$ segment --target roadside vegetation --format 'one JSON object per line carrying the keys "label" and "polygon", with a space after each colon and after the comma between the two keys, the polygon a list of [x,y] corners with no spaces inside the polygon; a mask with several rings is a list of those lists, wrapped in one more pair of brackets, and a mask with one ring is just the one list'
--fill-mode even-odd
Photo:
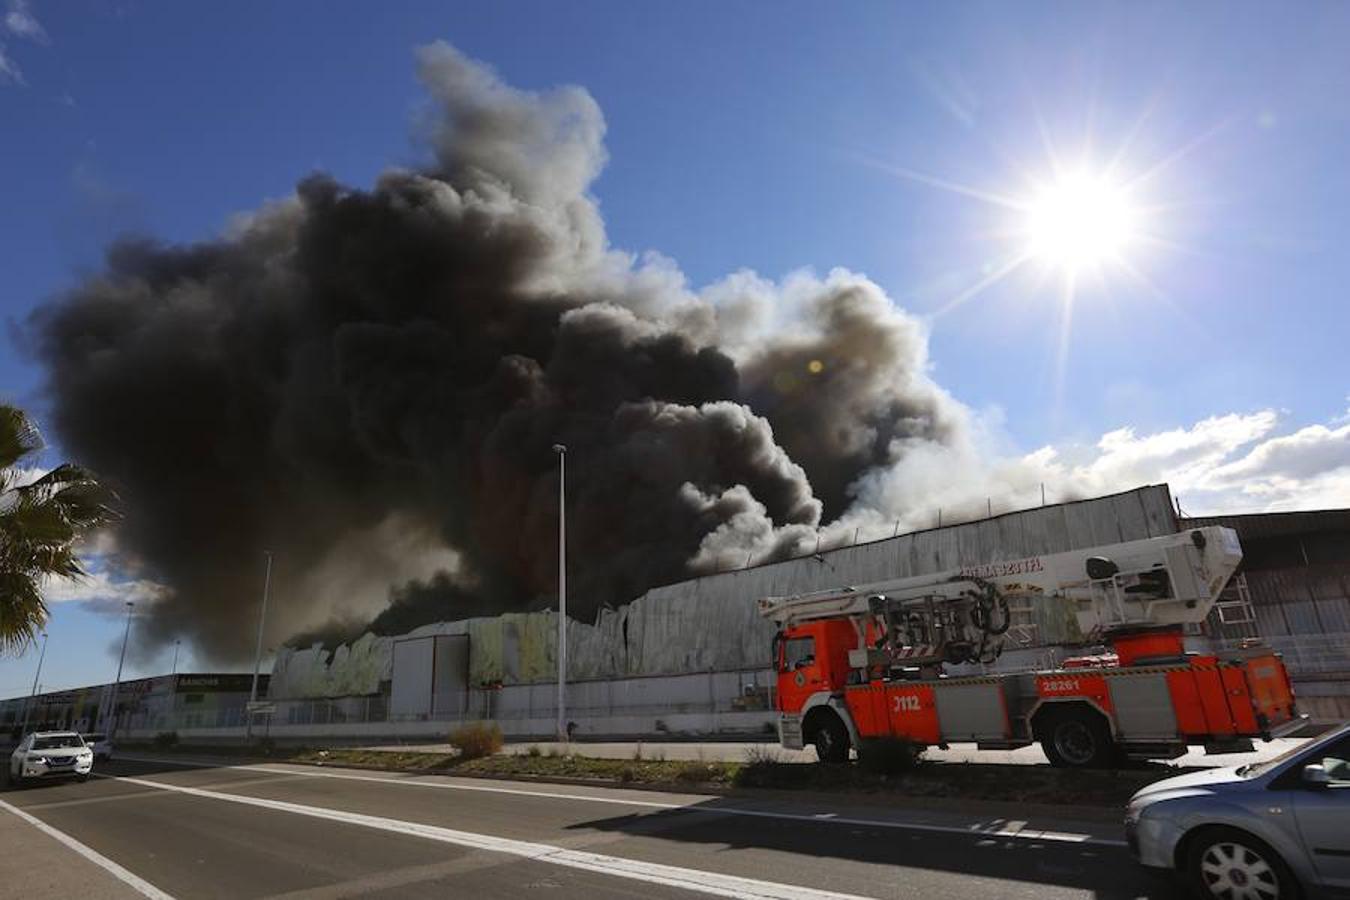
{"label": "roadside vegetation", "polygon": [[[783,761],[775,746],[750,749],[743,761],[668,760],[637,749],[629,759],[603,759],[584,756],[584,743],[571,753],[531,746],[521,753],[484,755],[333,747],[324,749],[271,747],[263,754],[256,748],[177,745],[168,752],[206,756],[252,757],[322,766],[362,768],[411,773],[547,781],[718,793],[742,790],[816,791],[864,796],[943,800],[978,800],[1082,806],[1086,808],[1119,808],[1135,791],[1149,783],[1178,773],[1177,769],[1160,765],[1145,765],[1119,771],[1054,769],[1046,766],[1022,766],[985,763],[945,763],[926,761],[907,747],[895,746],[854,765],[828,765]],[[475,750],[494,737],[490,734],[457,736]]]}
{"label": "roadside vegetation", "polygon": [[504,743],[503,735],[497,724],[474,723],[457,728],[450,733],[448,743],[457,750],[460,759],[466,761],[492,756],[502,750]]}

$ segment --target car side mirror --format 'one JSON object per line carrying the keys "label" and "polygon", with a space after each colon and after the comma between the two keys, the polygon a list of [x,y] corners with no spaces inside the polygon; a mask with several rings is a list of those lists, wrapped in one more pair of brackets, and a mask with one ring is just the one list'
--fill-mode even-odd
{"label": "car side mirror", "polygon": [[1308,764],[1302,770],[1301,780],[1304,786],[1310,789],[1319,790],[1329,787],[1332,781],[1331,777],[1321,764]]}

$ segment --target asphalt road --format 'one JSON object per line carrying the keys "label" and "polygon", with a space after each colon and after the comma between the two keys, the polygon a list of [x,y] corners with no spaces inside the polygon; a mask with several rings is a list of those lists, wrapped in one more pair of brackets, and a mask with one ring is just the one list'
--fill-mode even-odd
{"label": "asphalt road", "polygon": [[1109,817],[1078,821],[975,810],[916,810],[827,797],[742,796],[731,798],[271,765],[198,767],[123,760],[101,767],[102,776],[85,784],[53,783],[0,792],[0,816],[26,815],[67,838],[62,851],[72,866],[92,858],[123,869],[141,895],[185,897],[530,897],[583,898],[717,896],[814,900],[843,896],[881,898],[1076,898],[1165,900],[1176,896],[1170,884],[1137,869],[1119,841],[1119,830]]}

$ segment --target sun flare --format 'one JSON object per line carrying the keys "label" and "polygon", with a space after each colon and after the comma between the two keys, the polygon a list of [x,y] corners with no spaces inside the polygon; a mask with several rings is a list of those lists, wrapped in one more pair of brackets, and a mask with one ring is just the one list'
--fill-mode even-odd
{"label": "sun flare", "polygon": [[1074,173],[1061,176],[1037,189],[1026,203],[1025,235],[1027,256],[1069,272],[1113,262],[1123,262],[1130,245],[1137,235],[1139,215],[1126,189],[1103,177],[1082,173]]}

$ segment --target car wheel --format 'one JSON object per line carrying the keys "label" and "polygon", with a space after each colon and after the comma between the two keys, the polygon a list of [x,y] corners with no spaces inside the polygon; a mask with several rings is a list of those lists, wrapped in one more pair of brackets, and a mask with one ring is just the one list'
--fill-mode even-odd
{"label": "car wheel", "polygon": [[1203,832],[1190,842],[1187,858],[1187,877],[1194,892],[1200,897],[1218,900],[1294,900],[1301,895],[1296,879],[1277,853],[1264,842],[1240,830],[1228,828],[1212,828]]}
{"label": "car wheel", "polygon": [[1046,721],[1039,727],[1042,749],[1053,766],[1069,768],[1110,768],[1117,759],[1116,747],[1109,728],[1101,715],[1087,708],[1074,708],[1047,713]]}
{"label": "car wheel", "polygon": [[81,783],[88,782],[91,776],[88,773],[77,775],[77,780]]}

